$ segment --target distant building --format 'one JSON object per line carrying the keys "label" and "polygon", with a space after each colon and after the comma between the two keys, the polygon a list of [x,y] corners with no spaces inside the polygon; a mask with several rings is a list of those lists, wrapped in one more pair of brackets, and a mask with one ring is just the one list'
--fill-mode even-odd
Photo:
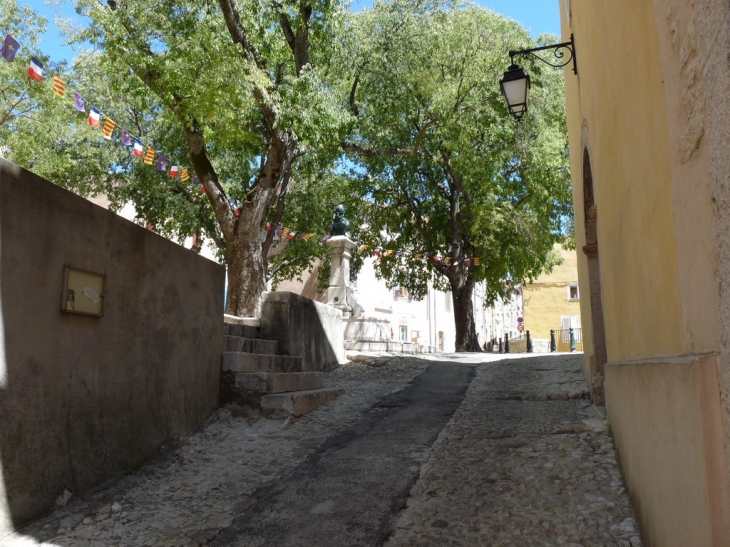
{"label": "distant building", "polygon": [[559,245],[555,245],[554,249],[561,257],[563,263],[553,268],[552,272],[540,275],[534,282],[524,285],[524,329],[530,331],[533,342],[533,347],[536,352],[549,351],[550,330],[564,331],[556,334],[560,339],[569,337],[567,330],[573,327],[576,341],[581,342],[580,289],[578,279],[577,252],[565,250]]}
{"label": "distant building", "polygon": [[[437,352],[455,352],[455,331],[452,296],[450,292],[441,292],[430,286],[423,300],[415,300],[406,289],[399,287],[389,290],[384,280],[379,280],[375,274],[375,258],[367,258],[353,285],[359,302],[365,309],[365,314],[369,316],[379,316],[390,320],[390,329],[393,340],[434,347]],[[518,318],[522,316],[522,296],[520,287],[514,291],[510,300],[503,302],[499,301],[489,308],[484,308],[485,290],[484,284],[477,284],[472,295],[476,331],[480,345],[485,349],[489,341],[503,338],[506,332],[513,338],[518,337]],[[304,273],[301,281],[291,280],[280,283],[276,290],[290,291],[321,302],[325,302],[325,295],[316,291],[318,266],[312,270]]]}

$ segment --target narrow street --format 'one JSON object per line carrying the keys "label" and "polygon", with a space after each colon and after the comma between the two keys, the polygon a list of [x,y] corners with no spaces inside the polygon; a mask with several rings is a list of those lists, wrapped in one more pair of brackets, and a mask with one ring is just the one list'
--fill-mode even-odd
{"label": "narrow street", "polygon": [[448,355],[423,357],[363,356],[328,375],[328,385],[345,387],[347,393],[332,403],[294,421],[252,419],[221,408],[198,434],[180,441],[156,461],[85,498],[70,500],[51,514],[4,541],[1,545],[94,546],[188,545],[293,546],[552,546],[557,545],[638,547],[641,543],[601,410],[591,406],[580,368],[581,355],[542,356]]}

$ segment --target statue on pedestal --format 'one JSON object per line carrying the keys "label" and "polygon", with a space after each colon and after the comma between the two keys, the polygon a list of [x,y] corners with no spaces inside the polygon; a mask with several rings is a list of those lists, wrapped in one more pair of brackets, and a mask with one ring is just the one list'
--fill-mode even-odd
{"label": "statue on pedestal", "polygon": [[331,224],[330,231],[330,236],[345,236],[347,231],[349,228],[349,222],[344,216],[345,212],[345,208],[343,204],[339,204],[335,209],[335,213],[334,218]]}

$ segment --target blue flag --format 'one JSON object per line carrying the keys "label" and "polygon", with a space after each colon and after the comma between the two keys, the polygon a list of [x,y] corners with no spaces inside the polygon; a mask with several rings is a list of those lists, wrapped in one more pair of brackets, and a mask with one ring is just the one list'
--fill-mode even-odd
{"label": "blue flag", "polygon": [[125,129],[123,129],[122,134],[122,138],[123,144],[127,146],[131,146],[132,145],[132,141],[130,133]]}
{"label": "blue flag", "polygon": [[1,48],[0,53],[8,62],[12,62],[20,47],[19,43],[11,36],[7,35]]}
{"label": "blue flag", "polygon": [[157,171],[161,171],[162,172],[166,171],[166,158],[161,154],[157,157],[156,166]]}
{"label": "blue flag", "polygon": [[74,105],[77,110],[81,112],[85,112],[85,99],[80,95],[76,92],[74,92]]}

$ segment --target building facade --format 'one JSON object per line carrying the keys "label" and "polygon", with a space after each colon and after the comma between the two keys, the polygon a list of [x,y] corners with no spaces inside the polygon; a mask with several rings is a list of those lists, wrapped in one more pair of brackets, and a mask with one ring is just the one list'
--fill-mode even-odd
{"label": "building facade", "polygon": [[620,463],[640,521],[646,545],[662,547],[730,546],[729,472],[730,462],[730,211],[730,4],[716,0],[613,0],[609,1],[559,0],[564,40],[574,35],[578,74],[565,67],[568,118],[584,343],[584,369],[595,403],[605,404]]}
{"label": "building facade", "polygon": [[550,330],[561,331],[556,333],[562,343],[565,339],[569,329],[573,328],[576,342],[581,342],[580,286],[578,280],[577,252],[567,250],[556,244],[554,250],[560,257],[561,263],[553,268],[552,272],[541,274],[535,281],[524,286],[524,329],[530,332],[535,352],[549,352]]}

